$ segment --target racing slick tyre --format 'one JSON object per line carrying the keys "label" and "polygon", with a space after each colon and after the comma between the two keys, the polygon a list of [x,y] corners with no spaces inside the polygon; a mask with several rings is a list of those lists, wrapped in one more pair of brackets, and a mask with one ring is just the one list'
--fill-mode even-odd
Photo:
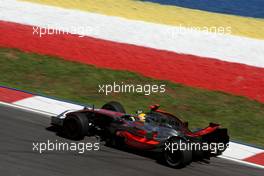
{"label": "racing slick tyre", "polygon": [[75,113],[77,114],[72,114],[66,117],[63,122],[63,131],[67,138],[74,140],[80,140],[84,138],[84,136],[86,136],[89,130],[89,123],[88,118],[84,115],[86,114],[79,113]]}
{"label": "racing slick tyre", "polygon": [[101,109],[104,109],[113,111],[117,112],[126,113],[124,107],[118,102],[112,101],[110,102],[109,102],[104,105],[103,105]]}
{"label": "racing slick tyre", "polygon": [[[170,149],[165,149],[163,152],[163,160],[165,163],[167,165],[174,168],[182,168],[191,163],[192,159],[192,151],[187,148],[185,150],[181,150],[179,145],[183,145],[188,146],[188,142],[185,141],[181,139],[169,139],[166,144],[170,143]],[[175,150],[173,150],[173,148],[175,149],[176,147],[177,144],[177,149]],[[174,145],[175,147],[171,147]]]}

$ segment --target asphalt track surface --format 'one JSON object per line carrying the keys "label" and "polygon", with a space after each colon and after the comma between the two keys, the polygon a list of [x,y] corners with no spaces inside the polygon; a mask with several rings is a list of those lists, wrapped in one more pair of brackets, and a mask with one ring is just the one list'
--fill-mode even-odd
{"label": "asphalt track surface", "polygon": [[[0,175],[7,176],[42,176],[47,176],[88,175],[107,176],[111,175],[118,176],[123,175],[130,176],[135,175],[139,176],[168,175],[191,176],[198,175],[205,176],[209,175],[222,176],[240,176],[263,175],[263,170],[223,159],[217,158],[211,159],[210,164],[203,162],[195,162],[183,169],[175,169],[169,168],[158,163],[153,159],[146,157],[107,147],[101,145],[100,151],[88,151],[83,154],[78,154],[74,152],[51,151],[46,153],[40,154],[32,150],[33,146],[32,142],[44,142],[48,140],[54,141],[57,140],[61,142],[72,142],[59,136],[54,132],[45,129],[49,126],[49,117],[1,105],[0,106],[0,154]],[[82,142],[95,142],[95,138],[90,138],[86,137]]]}

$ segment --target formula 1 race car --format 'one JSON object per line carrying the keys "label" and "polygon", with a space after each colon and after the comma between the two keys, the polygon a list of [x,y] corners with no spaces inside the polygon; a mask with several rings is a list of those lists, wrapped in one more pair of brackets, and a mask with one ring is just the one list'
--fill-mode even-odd
{"label": "formula 1 race car", "polygon": [[99,136],[101,140],[105,141],[106,145],[113,146],[119,148],[123,147],[146,151],[150,151],[157,152],[159,156],[159,160],[171,167],[178,168],[186,166],[195,158],[206,158],[208,159],[213,156],[219,155],[227,148],[229,140],[227,129],[221,128],[219,124],[210,123],[208,127],[194,132],[188,129],[188,123],[183,121],[171,114],[165,111],[159,110],[159,105],[154,105],[150,106],[150,111],[146,113],[138,112],[136,115],[126,114],[124,108],[120,103],[112,101],[106,104],[100,109],[96,109],[94,107],[85,107],[84,109],[76,111],[66,111],[59,115],[51,118],[51,125],[60,126],[63,132],[68,139],[79,140],[87,136]]}

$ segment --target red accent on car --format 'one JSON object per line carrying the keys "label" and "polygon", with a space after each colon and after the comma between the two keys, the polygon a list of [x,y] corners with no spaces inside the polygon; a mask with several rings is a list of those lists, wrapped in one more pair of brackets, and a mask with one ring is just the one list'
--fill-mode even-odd
{"label": "red accent on car", "polygon": [[213,124],[211,127],[211,123],[209,126],[205,128],[194,133],[190,132],[187,132],[186,135],[193,137],[197,137],[205,135],[209,133],[211,133],[220,127],[218,124]]}
{"label": "red accent on car", "polygon": [[126,139],[125,141],[127,145],[133,147],[143,149],[148,149],[155,148],[160,142],[154,139],[148,139],[145,137],[138,136],[126,131],[120,131],[116,133],[119,136],[121,136],[125,138]]}
{"label": "red accent on car", "polygon": [[[104,109],[95,109],[95,112],[105,115],[110,116],[108,117],[113,117],[113,118],[122,116],[123,114],[124,116],[124,113],[118,112],[113,111]],[[93,111],[91,110],[86,110],[91,112]]]}
{"label": "red accent on car", "polygon": [[147,132],[144,130],[137,130],[136,133],[140,135],[138,136],[146,136]]}
{"label": "red accent on car", "polygon": [[158,136],[158,132],[153,132],[152,137],[154,139],[156,139]]}
{"label": "red accent on car", "polygon": [[156,105],[152,105],[149,107],[152,111],[156,111],[160,106],[159,104],[154,104]]}

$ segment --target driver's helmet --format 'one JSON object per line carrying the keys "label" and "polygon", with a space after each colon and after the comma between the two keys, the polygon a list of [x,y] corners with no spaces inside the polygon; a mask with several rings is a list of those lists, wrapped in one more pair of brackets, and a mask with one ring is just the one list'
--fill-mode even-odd
{"label": "driver's helmet", "polygon": [[145,113],[141,113],[138,115],[139,121],[144,122],[146,121],[146,114]]}

